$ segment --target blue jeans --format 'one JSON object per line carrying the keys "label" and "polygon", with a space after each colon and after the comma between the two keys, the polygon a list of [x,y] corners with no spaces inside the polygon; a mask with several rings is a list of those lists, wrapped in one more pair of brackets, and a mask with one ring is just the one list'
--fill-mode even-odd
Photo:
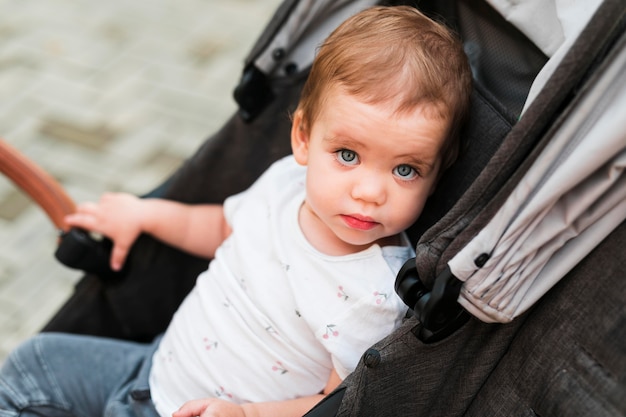
{"label": "blue jeans", "polygon": [[151,344],[142,344],[95,337],[48,333],[36,336],[24,343],[11,353],[0,371],[0,417],[32,416],[61,417],[94,417],[98,416],[123,417],[159,417],[150,399],[148,380],[153,352],[158,344],[158,340]]}

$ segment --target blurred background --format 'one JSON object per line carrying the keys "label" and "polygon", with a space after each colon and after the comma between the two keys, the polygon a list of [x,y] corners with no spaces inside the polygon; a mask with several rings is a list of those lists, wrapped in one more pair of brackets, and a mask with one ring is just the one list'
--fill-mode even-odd
{"label": "blurred background", "polygon": [[[97,200],[102,192],[109,190],[143,194],[158,185],[236,110],[231,93],[239,78],[244,57],[279,4],[280,0],[106,0],[0,0],[0,137],[41,166],[60,182],[75,201]],[[53,258],[58,233],[42,211],[5,178],[0,176],[0,363],[17,344],[38,331],[66,300],[82,273],[64,267]]]}

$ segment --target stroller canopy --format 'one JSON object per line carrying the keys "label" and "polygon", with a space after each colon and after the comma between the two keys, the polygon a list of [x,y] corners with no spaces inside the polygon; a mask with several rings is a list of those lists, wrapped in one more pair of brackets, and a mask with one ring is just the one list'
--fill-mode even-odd
{"label": "stroller canopy", "polygon": [[[614,229],[626,218],[626,131],[622,128],[626,116],[626,50],[622,49],[578,103],[552,135],[551,140],[522,178],[502,207],[474,239],[449,262],[450,268],[455,276],[465,282],[459,298],[459,303],[475,316],[484,321],[508,322],[528,309]],[[482,256],[486,263],[476,262]]]}

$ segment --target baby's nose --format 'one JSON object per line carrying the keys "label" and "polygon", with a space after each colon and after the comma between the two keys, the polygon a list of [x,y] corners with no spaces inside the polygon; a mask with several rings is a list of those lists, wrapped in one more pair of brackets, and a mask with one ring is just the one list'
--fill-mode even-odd
{"label": "baby's nose", "polygon": [[356,178],[352,188],[352,192],[351,195],[354,199],[379,205],[384,203],[386,199],[386,189],[385,182],[379,175],[373,174],[364,174]]}

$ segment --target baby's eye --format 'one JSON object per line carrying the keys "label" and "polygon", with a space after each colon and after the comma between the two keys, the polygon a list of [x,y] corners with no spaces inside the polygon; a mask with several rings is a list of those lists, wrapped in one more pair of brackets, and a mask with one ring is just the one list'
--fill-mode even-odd
{"label": "baby's eye", "polygon": [[404,164],[398,166],[394,168],[393,173],[395,175],[400,178],[404,180],[409,180],[415,178],[418,174],[418,172],[412,167],[408,165]]}
{"label": "baby's eye", "polygon": [[358,155],[353,151],[346,149],[342,149],[337,151],[336,152],[336,156],[338,161],[343,164],[346,165],[356,165],[358,162]]}

